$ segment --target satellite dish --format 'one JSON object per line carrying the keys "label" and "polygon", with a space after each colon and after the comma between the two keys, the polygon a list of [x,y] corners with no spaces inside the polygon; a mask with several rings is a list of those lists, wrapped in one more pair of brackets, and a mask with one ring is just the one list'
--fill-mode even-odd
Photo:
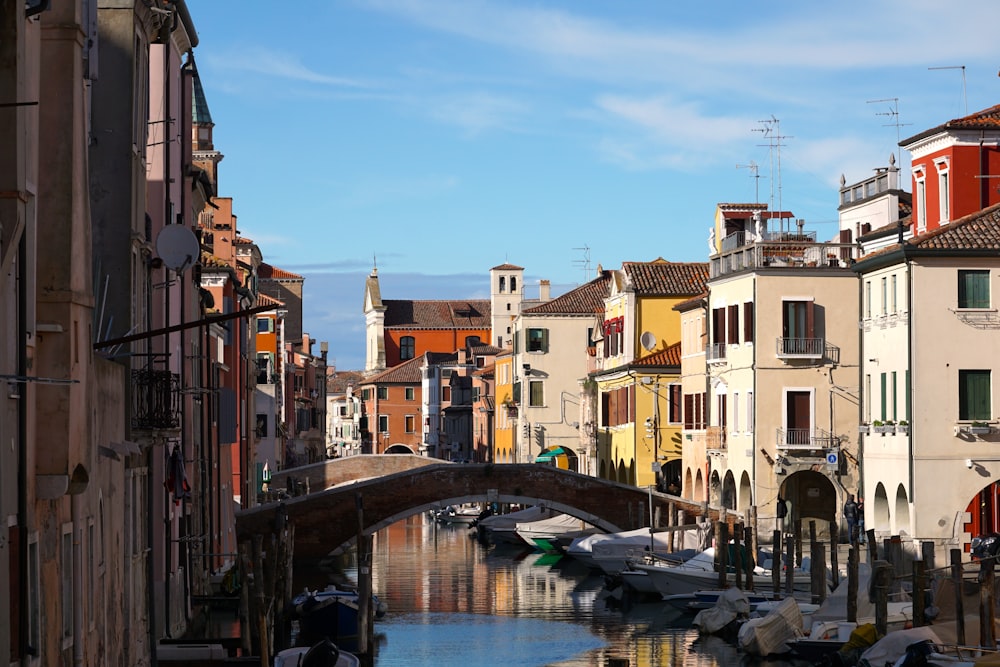
{"label": "satellite dish", "polygon": [[200,254],[200,245],[193,231],[184,225],[176,224],[165,226],[158,234],[156,240],[156,249],[159,256],[166,266],[179,274],[183,272],[187,267],[198,261]]}
{"label": "satellite dish", "polygon": [[648,351],[652,351],[656,344],[656,338],[651,332],[647,331],[641,334],[640,338],[640,342],[643,348]]}

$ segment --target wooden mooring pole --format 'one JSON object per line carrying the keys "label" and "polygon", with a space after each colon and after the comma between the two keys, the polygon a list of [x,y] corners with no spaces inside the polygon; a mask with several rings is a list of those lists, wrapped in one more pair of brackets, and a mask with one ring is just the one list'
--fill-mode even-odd
{"label": "wooden mooring pole", "polygon": [[780,596],[781,586],[782,558],[782,534],[780,530],[774,530],[772,540],[772,567],[771,571],[772,579],[772,587],[775,599]]}
{"label": "wooden mooring pole", "polygon": [[963,588],[964,588],[963,577],[962,549],[950,549],[950,554],[951,576],[954,589],[956,622],[956,641],[958,645],[966,645],[966,637],[964,603]]}
{"label": "wooden mooring pole", "polygon": [[859,579],[859,548],[857,544],[852,544],[848,553],[847,574],[847,621],[857,623],[857,603]]}
{"label": "wooden mooring pole", "polygon": [[989,557],[980,561],[981,567],[979,578],[980,590],[980,646],[985,649],[996,650],[995,613],[995,597],[994,593],[995,571],[995,558]]}

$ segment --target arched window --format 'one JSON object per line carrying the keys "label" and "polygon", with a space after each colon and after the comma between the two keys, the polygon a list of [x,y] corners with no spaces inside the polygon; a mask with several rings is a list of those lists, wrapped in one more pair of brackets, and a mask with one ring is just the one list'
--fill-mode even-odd
{"label": "arched window", "polygon": [[516,277],[512,276],[511,275],[510,282],[510,290],[512,294],[517,292],[517,288]]}
{"label": "arched window", "polygon": [[502,277],[499,277],[499,292],[502,293],[505,291],[506,284],[506,280],[504,276],[500,276]]}
{"label": "arched window", "polygon": [[413,336],[403,336],[400,340],[400,359],[405,361],[414,358],[415,354],[415,340]]}

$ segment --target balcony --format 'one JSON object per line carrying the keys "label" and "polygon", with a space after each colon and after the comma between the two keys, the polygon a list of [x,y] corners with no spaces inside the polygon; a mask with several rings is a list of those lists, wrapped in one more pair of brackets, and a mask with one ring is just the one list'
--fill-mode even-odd
{"label": "balcony", "polygon": [[706,355],[708,363],[724,363],[726,360],[726,355],[727,343],[711,343],[706,348]]}
{"label": "balcony", "polygon": [[818,338],[780,337],[776,339],[776,354],[779,359],[806,359],[815,360],[823,358],[826,349],[825,338]]}
{"label": "balcony", "polygon": [[180,388],[179,375],[169,371],[157,370],[133,370],[132,375],[132,414],[131,423],[133,428],[139,430],[165,430],[178,429],[180,425]]}
{"label": "balcony", "polygon": [[706,450],[709,455],[724,455],[727,450],[727,432],[724,427],[712,426],[706,428],[705,435],[705,442]]}
{"label": "balcony", "polygon": [[814,233],[767,233],[764,239],[758,240],[754,236],[739,232],[723,239],[722,250],[719,254],[710,257],[710,278],[715,278],[729,274],[752,269],[837,269],[848,270],[852,256],[856,249],[851,243],[816,243]]}
{"label": "balcony", "polygon": [[790,453],[794,455],[824,457],[827,450],[839,447],[839,439],[832,434],[821,429],[801,428],[778,428],[776,435],[776,445],[779,451]]}

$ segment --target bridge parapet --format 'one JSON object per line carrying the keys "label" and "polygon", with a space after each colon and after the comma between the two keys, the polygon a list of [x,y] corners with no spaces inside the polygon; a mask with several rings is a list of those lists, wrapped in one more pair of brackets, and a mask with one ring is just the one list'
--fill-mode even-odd
{"label": "bridge parapet", "polygon": [[[654,516],[661,516],[660,525],[666,525],[669,509],[682,511],[681,523],[692,523],[703,515],[704,507],[699,504],[627,485],[539,464],[451,464],[423,458],[431,464],[340,485],[277,503],[256,507],[237,513],[238,540],[250,540],[255,534],[271,534],[279,505],[295,525],[295,560],[319,560],[356,538],[359,532],[359,504],[364,522],[360,532],[370,534],[394,522],[444,504],[483,502],[541,504],[582,519],[607,531],[621,531],[649,526],[651,498]],[[708,509],[708,520],[719,520],[719,509]],[[732,526],[740,518],[728,513],[725,520]]]}
{"label": "bridge parapet", "polygon": [[346,482],[389,475],[431,465],[448,463],[443,460],[414,455],[401,454],[383,455],[367,455],[366,454],[333,459],[279,471],[271,474],[270,489],[278,491],[285,489],[292,495],[301,495],[293,488],[300,485],[305,492],[317,492]]}

